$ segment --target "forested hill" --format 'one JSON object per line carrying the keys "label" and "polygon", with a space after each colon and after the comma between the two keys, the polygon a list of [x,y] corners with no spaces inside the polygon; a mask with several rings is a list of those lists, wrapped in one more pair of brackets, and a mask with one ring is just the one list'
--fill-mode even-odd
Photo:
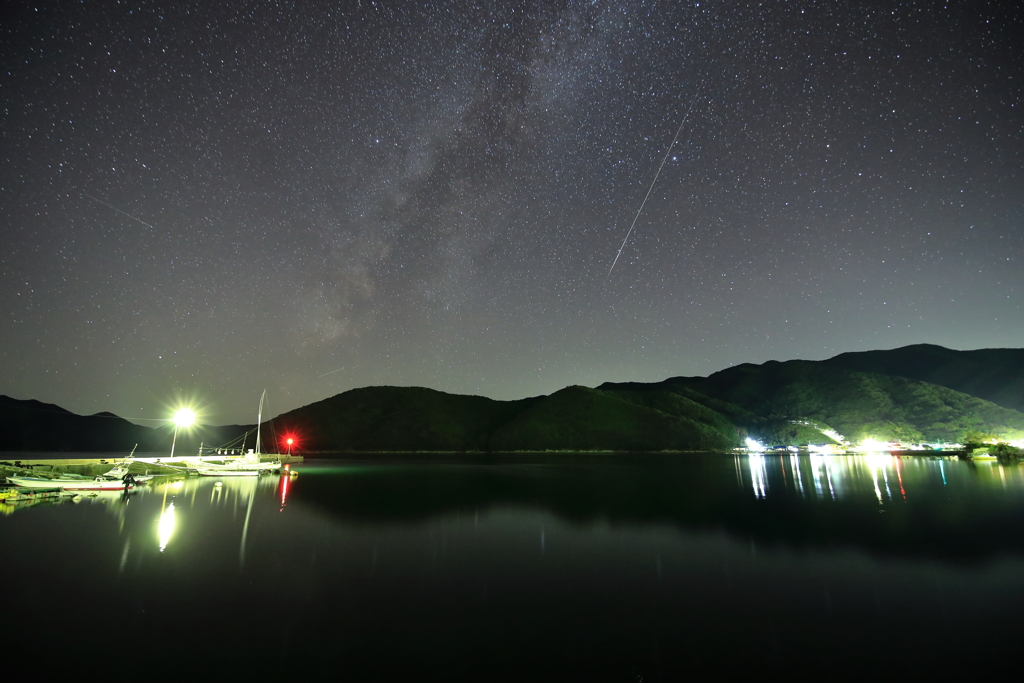
{"label": "forested hill", "polygon": [[156,434],[154,430],[136,425],[109,413],[101,413],[91,416],[76,415],[58,406],[33,400],[19,400],[0,395],[0,449],[7,451],[130,451],[136,443],[143,449],[156,445]]}
{"label": "forested hill", "polygon": [[[130,453],[135,447],[139,453],[146,452],[166,453],[170,450],[172,431],[168,424],[155,428],[137,425],[111,413],[104,412],[86,416],[72,413],[58,406],[33,400],[22,400],[0,395],[0,451]],[[201,441],[211,444],[225,443],[250,428],[232,425],[220,427],[204,426],[179,434],[176,446],[176,453],[195,454]]]}
{"label": "forested hill", "polygon": [[987,400],[1004,407],[1024,412],[1024,349],[987,349],[959,351],[928,344],[920,344],[889,350],[844,353],[823,362],[830,366],[845,369],[906,377],[932,383]]}
{"label": "forested hill", "polygon": [[[510,401],[452,394],[419,387],[370,387],[351,390],[281,415],[264,424],[264,443],[273,444],[272,434],[296,434],[301,450],[365,452],[400,451],[642,451],[725,450],[741,444],[748,435],[769,444],[825,443],[838,433],[854,442],[867,438],[906,441],[962,441],[966,436],[991,435],[1006,440],[1024,438],[1024,412],[1013,407],[1024,403],[1024,350],[1000,349],[960,352],[925,344],[892,350],[844,354],[825,361],[793,361],[738,365],[705,377],[678,377],[655,383],[606,383],[594,389],[573,385],[549,395]],[[171,430],[141,427],[110,414],[79,416],[55,406],[0,397],[0,451],[129,451],[138,442],[140,451],[168,452]],[[242,433],[246,427],[202,427],[179,436],[177,452],[194,454],[199,441],[217,446]]]}
{"label": "forested hill", "polygon": [[279,416],[275,421],[277,431],[302,433],[304,447],[312,450],[393,451],[475,451],[614,450],[618,451],[715,450],[732,448],[740,442],[740,432],[727,418],[689,400],[670,393],[656,397],[572,386],[549,395],[513,401],[498,401],[482,397],[455,395],[424,388],[374,387],[352,390]]}
{"label": "forested hill", "polygon": [[830,427],[854,442],[867,438],[916,442],[923,441],[960,441],[968,433],[990,434],[1009,439],[1024,438],[1024,413],[945,387],[901,376],[848,370],[823,361],[770,361],[761,365],[745,364],[714,373],[708,377],[679,377],[652,384],[604,384],[599,389],[611,390],[632,389],[658,392],[671,391],[694,397],[702,396],[717,402],[723,412],[730,410],[733,421],[754,435],[771,442],[810,441],[814,438],[803,423],[811,422]]}

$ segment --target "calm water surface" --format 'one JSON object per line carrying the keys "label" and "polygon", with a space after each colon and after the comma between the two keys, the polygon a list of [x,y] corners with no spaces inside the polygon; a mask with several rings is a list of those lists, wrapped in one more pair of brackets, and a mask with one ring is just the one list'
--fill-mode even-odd
{"label": "calm water surface", "polygon": [[126,499],[114,494],[64,503],[11,508],[0,519],[4,618],[1,627],[8,650],[106,662],[105,676],[133,680],[257,676],[269,679],[546,680],[668,681],[782,674],[794,679],[974,675],[1005,666],[1019,647],[1024,599],[1024,467],[921,458],[783,456],[628,456],[421,458],[409,457],[307,462],[296,477],[194,478],[146,487]]}

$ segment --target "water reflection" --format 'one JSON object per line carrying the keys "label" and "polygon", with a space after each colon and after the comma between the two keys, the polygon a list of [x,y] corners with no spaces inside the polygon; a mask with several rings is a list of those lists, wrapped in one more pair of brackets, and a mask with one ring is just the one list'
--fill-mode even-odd
{"label": "water reflection", "polygon": [[[962,665],[976,667],[992,649],[1015,645],[1022,596],[1024,485],[1019,468],[954,461],[787,455],[735,459],[731,456],[461,459],[427,463],[414,461],[309,463],[296,478],[190,479],[145,486],[130,498],[39,507],[0,520],[5,562],[0,563],[0,582],[13,587],[7,606],[26,633],[47,633],[61,644],[62,656],[83,657],[108,645],[110,633],[129,633],[140,645],[131,662],[144,664],[144,679],[171,677],[167,647],[186,633],[215,638],[218,647],[189,649],[188,665],[210,677],[260,676],[292,680],[327,678],[343,670],[354,680],[422,680],[426,670],[445,680],[718,680],[769,673],[803,679],[838,666],[863,674],[900,672],[908,652],[946,674]],[[70,595],[78,601],[116,596],[116,606],[77,619],[52,618],[66,613]],[[251,633],[259,627],[271,633],[256,644]]]}
{"label": "water reflection", "polygon": [[[754,454],[734,457],[734,465],[741,484],[752,492],[755,499],[767,499],[771,490],[781,498],[796,494],[803,498],[839,501],[855,499],[862,496],[868,486],[879,504],[888,504],[900,500],[906,502],[917,493],[932,489],[937,484],[960,487],[979,485],[987,487],[996,485],[1005,490],[1024,490],[1024,468],[1013,464],[1004,465],[994,461],[972,462],[943,457],[894,456],[886,452],[844,456],[811,454],[807,455],[774,455]],[[805,488],[805,479],[811,485]]]}
{"label": "water reflection", "polygon": [[82,514],[95,507],[101,507],[116,518],[118,532],[126,535],[118,567],[123,573],[132,547],[129,525],[132,517],[137,524],[144,517],[149,517],[151,526],[149,545],[161,553],[171,550],[184,528],[202,533],[204,525],[210,522],[210,515],[218,511],[230,513],[232,520],[236,520],[239,507],[246,511],[239,528],[240,540],[239,561],[244,564],[246,543],[256,501],[259,495],[272,496],[279,504],[278,511],[284,511],[291,479],[288,475],[280,476],[223,478],[157,479],[149,484],[124,492],[106,491],[23,500],[3,501],[3,514],[38,512],[44,507],[80,510]]}
{"label": "water reflection", "polygon": [[[478,516],[493,508],[541,509],[577,524],[671,525],[683,530],[721,529],[759,544],[772,543],[797,547],[844,544],[880,553],[921,554],[954,558],[984,557],[1003,552],[1024,552],[1024,539],[1014,531],[1024,502],[1024,468],[991,462],[978,463],[923,457],[903,458],[881,453],[857,456],[812,455],[565,457],[491,459],[453,458],[446,462],[345,461],[309,463],[298,477],[193,478],[159,482],[139,488],[128,497],[113,493],[77,498],[76,511],[102,507],[117,520],[119,562],[114,566],[128,567],[144,546],[164,555],[187,550],[212,529],[235,549],[235,565],[245,567],[253,546],[266,532],[268,514],[314,511],[344,524],[416,523],[453,514]],[[534,544],[543,550],[549,546],[549,533],[540,524]],[[146,525],[146,538],[127,539],[140,524]],[[832,513],[812,506],[835,505]]]}
{"label": "water reflection", "polygon": [[157,533],[160,553],[165,550],[174,532],[176,524],[174,509],[174,504],[173,500],[166,504],[160,515],[157,526]]}
{"label": "water reflection", "polygon": [[[291,476],[281,476],[277,488],[277,492],[280,502],[280,511],[283,512],[287,503],[287,499],[291,483]],[[290,467],[289,469],[289,475],[290,473]]]}
{"label": "water reflection", "polygon": [[255,497],[255,485],[249,487],[248,500],[245,519],[242,532],[239,553],[239,561],[241,567],[245,562],[245,554],[246,542],[248,535],[253,504]]}
{"label": "water reflection", "polygon": [[873,453],[863,456],[865,461],[871,473],[873,488],[879,504],[883,504],[884,500],[879,485],[879,473],[881,473],[882,480],[884,484],[886,498],[890,501],[892,500],[892,494],[889,486],[887,470],[885,466],[889,458],[880,454]]}
{"label": "water reflection", "polygon": [[266,477],[198,478],[169,480],[139,491],[142,496],[155,495],[161,496],[160,510],[156,522],[158,550],[162,553],[167,549],[183,520],[195,521],[190,528],[201,531],[202,526],[211,523],[210,515],[218,511],[231,513],[232,520],[237,520],[239,508],[244,505],[245,515],[241,523],[239,546],[239,564],[244,566],[246,545],[255,501],[260,493],[266,495],[287,485],[288,476],[276,477]]}
{"label": "water reflection", "polygon": [[755,497],[760,499],[767,497],[767,484],[766,465],[764,456],[760,454],[753,454],[748,457],[751,479]]}
{"label": "water reflection", "polygon": [[[15,497],[0,499],[0,514],[9,515],[35,508],[66,504],[71,504],[78,506],[101,505],[117,513],[132,498],[137,494],[135,490],[125,491],[93,491],[80,493],[72,492],[54,493],[48,492],[44,495],[30,489],[20,490],[16,486],[5,490]],[[21,492],[28,495],[19,495]]]}
{"label": "water reflection", "polygon": [[667,523],[682,530],[721,529],[759,544],[782,544],[794,547],[846,545],[884,554],[921,555],[966,559],[1024,552],[1024,539],[1016,531],[1024,505],[1024,468],[928,458],[897,458],[889,455],[839,456],[786,454],[746,456],[637,456],[592,458],[584,465],[574,458],[491,462],[467,461],[442,465],[407,462],[368,466],[365,462],[323,463],[307,467],[293,495],[293,505],[312,507],[344,524],[412,523],[449,515],[477,515],[486,510],[503,507],[546,510],[579,525],[645,525]]}

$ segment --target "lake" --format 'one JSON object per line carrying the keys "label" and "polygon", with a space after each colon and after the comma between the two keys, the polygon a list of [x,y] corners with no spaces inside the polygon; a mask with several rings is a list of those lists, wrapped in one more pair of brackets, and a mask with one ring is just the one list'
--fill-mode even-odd
{"label": "lake", "polygon": [[114,493],[72,502],[0,508],[5,646],[27,662],[81,672],[78,660],[114,679],[169,680],[187,676],[282,679],[533,681],[537,680],[660,681],[774,675],[804,678],[975,676],[1010,662],[1019,644],[1024,590],[1024,467],[923,457],[667,455],[391,456],[306,461],[295,476],[183,479],[144,487],[126,498]]}

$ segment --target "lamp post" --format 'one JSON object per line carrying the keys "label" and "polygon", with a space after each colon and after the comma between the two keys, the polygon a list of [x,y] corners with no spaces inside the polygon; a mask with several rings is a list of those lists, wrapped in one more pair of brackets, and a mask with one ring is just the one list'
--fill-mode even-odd
{"label": "lamp post", "polygon": [[287,439],[288,451],[288,456],[290,457],[292,453],[292,447],[294,440],[294,439],[290,437]]}
{"label": "lamp post", "polygon": [[175,426],[171,449],[169,457],[173,457],[177,434],[180,427],[188,427],[192,425],[195,419],[195,414],[191,409],[185,408],[180,408],[175,414],[173,418]]}

